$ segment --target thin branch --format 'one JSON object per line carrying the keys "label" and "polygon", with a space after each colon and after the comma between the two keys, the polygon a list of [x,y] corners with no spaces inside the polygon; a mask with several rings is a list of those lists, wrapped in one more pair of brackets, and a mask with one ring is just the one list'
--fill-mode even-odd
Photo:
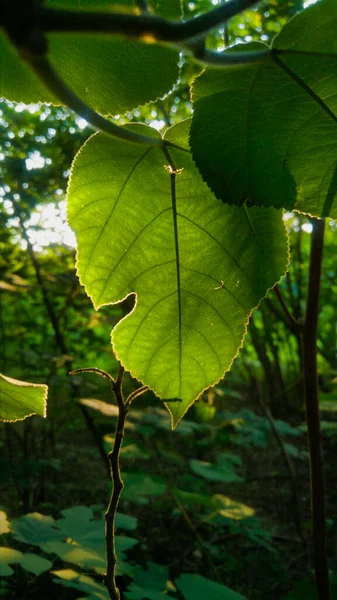
{"label": "thin branch", "polygon": [[73,375],[85,373],[94,373],[100,375],[100,376],[109,380],[112,386],[114,385],[114,380],[111,376],[110,374],[103,370],[95,367],[87,367],[83,368],[80,368],[73,370],[69,373],[69,375]]}
{"label": "thin branch", "polygon": [[298,484],[295,475],[293,465],[284,445],[283,440],[274,422],[274,420],[268,408],[262,399],[262,395],[258,393],[258,399],[261,407],[270,425],[278,444],[286,466],[288,473],[291,486],[294,521],[297,532],[302,542],[304,547],[307,547],[307,541],[303,533],[301,522],[301,508],[298,490]]}
{"label": "thin branch", "polygon": [[203,64],[215,66],[222,68],[246,64],[259,63],[265,62],[271,55],[271,50],[269,49],[259,51],[241,52],[230,52],[228,49],[222,52],[218,52],[205,49],[198,49],[197,45],[189,43],[184,43],[182,48],[192,53],[195,59]]}
{"label": "thin branch", "polygon": [[168,42],[183,42],[195,37],[204,36],[211,30],[219,26],[231,18],[256,4],[258,0],[231,0],[206,13],[185,22],[171,21],[149,14],[138,15],[89,11],[60,10],[43,7],[39,13],[39,21],[41,29],[46,32],[75,32],[115,34],[138,38],[150,36],[156,40]]}
{"label": "thin branch", "polygon": [[30,65],[41,80],[57,99],[66,105],[89,123],[96,129],[100,130],[109,135],[123,139],[127,141],[147,144],[153,146],[163,146],[164,142],[161,137],[153,137],[141,135],[124,127],[118,126],[106,119],[86,105],[66,84],[58,74],[46,57],[39,57],[29,56],[28,61]]}
{"label": "thin branch", "polygon": [[115,434],[113,449],[108,455],[110,463],[110,471],[112,482],[112,492],[108,508],[105,514],[105,537],[106,543],[107,565],[106,573],[104,577],[105,584],[108,590],[111,600],[120,600],[120,593],[116,584],[116,572],[117,558],[115,544],[115,519],[121,493],[124,486],[121,476],[119,462],[120,452],[124,436],[125,419],[127,415],[128,409],[124,400],[122,387],[124,371],[123,367],[119,364],[119,373],[116,382],[113,383],[113,390],[116,398],[118,409],[118,417]]}
{"label": "thin branch", "polygon": [[279,285],[278,284],[274,286],[273,290],[280,304],[291,328],[293,332],[299,332],[299,331],[301,327],[301,323],[295,319],[291,313],[290,312],[281,292]]}
{"label": "thin branch", "polygon": [[185,152],[190,152],[187,149],[165,140],[161,137],[152,137],[142,135],[125,127],[119,126],[108,120],[92,109],[75,94],[67,85],[54,69],[47,57],[37,57],[29,54],[24,56],[31,67],[44,84],[61,103],[66,105],[89,123],[92,127],[112,136],[131,142],[145,144],[150,146],[163,148],[167,146],[179,149]]}
{"label": "thin branch", "polygon": [[327,542],[326,521],[324,464],[321,443],[321,434],[318,398],[317,363],[317,338],[321,273],[322,263],[325,220],[312,219],[313,228],[311,236],[311,245],[306,310],[302,339],[304,387],[310,463],[311,504],[314,559],[318,600],[330,600],[330,592],[327,553]]}
{"label": "thin branch", "polygon": [[137,389],[130,393],[125,402],[125,405],[129,407],[132,402],[138,397],[143,394],[150,389],[145,385]]}

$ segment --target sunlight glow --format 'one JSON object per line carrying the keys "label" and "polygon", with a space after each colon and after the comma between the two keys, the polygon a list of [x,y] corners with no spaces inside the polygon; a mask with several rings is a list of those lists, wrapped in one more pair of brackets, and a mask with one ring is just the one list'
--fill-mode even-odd
{"label": "sunlight glow", "polygon": [[316,4],[317,0],[306,0],[303,4],[303,8],[305,9],[312,5]]}
{"label": "sunlight glow", "polygon": [[76,241],[75,236],[66,221],[66,205],[65,201],[61,201],[58,205],[51,203],[45,205],[41,205],[31,214],[31,218],[26,223],[27,232],[35,250],[40,251],[52,244],[61,244],[72,248],[76,248]]}
{"label": "sunlight glow", "polygon": [[311,223],[306,223],[302,225],[302,230],[308,233],[311,233],[313,228]]}
{"label": "sunlight glow", "polygon": [[40,169],[44,167],[46,163],[46,159],[41,156],[40,152],[36,151],[35,151],[31,153],[30,153],[28,158],[25,161],[26,165],[26,169],[29,171],[33,169]]}

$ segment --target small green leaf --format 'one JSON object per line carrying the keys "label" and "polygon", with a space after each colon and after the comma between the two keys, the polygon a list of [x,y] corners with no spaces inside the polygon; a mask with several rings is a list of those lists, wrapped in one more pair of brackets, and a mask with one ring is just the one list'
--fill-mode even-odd
{"label": "small green leaf", "polygon": [[217,494],[212,497],[212,503],[216,510],[216,514],[228,519],[236,520],[240,520],[245,519],[251,517],[255,515],[255,510],[248,506],[232,499],[221,494]]}
{"label": "small green leaf", "polygon": [[0,374],[0,420],[5,421],[13,421],[22,420],[28,417],[36,414],[45,417],[46,415],[46,404],[48,389],[46,385],[29,383],[10,378]]}
{"label": "small green leaf", "polygon": [[25,553],[22,558],[20,562],[21,566],[26,570],[38,576],[43,573],[51,569],[53,565],[50,561],[42,557],[35,554],[29,553]]}
{"label": "small green leaf", "polygon": [[165,482],[161,478],[157,477],[153,478],[145,473],[141,473],[124,473],[123,476],[125,487],[123,491],[123,500],[138,502],[140,498],[147,497],[158,496],[164,493],[166,486]]}
{"label": "small green leaf", "polygon": [[182,574],[179,579],[175,580],[175,583],[183,596],[184,600],[205,600],[206,597],[209,600],[248,600],[240,594],[220,584],[207,579],[199,575],[191,574]]}
{"label": "small green leaf", "polygon": [[12,520],[11,525],[13,536],[20,541],[28,544],[41,546],[45,543],[64,539],[64,533],[55,528],[56,524],[55,520],[50,516],[45,516],[39,513],[29,513],[31,514],[24,515],[17,519]]}
{"label": "small green leaf", "polygon": [[20,563],[23,555],[22,553],[13,549],[6,547],[0,547],[0,578],[12,575],[13,569],[8,565],[13,564]]}
{"label": "small green leaf", "polygon": [[164,600],[172,596],[165,594],[169,576],[168,567],[150,562],[148,562],[146,571],[142,570],[135,575],[134,582],[129,587],[125,595],[127,600],[140,600],[144,599],[149,600]]}
{"label": "small green leaf", "polygon": [[[231,366],[245,335],[247,322],[252,310],[285,272],[287,265],[287,239],[281,213],[273,209],[239,208],[225,206],[216,199],[202,180],[188,152],[174,148],[168,150],[177,170],[173,192],[168,166],[168,159],[160,148],[135,145],[97,133],[83,146],[74,163],[68,194],[68,219],[77,236],[78,248],[78,274],[96,308],[119,302],[131,293],[137,296],[136,308],[116,326],[112,334],[114,351],[124,367],[166,401],[175,425],[202,391],[220,379]],[[189,121],[173,127],[166,135],[166,139],[187,146]],[[134,124],[133,129],[148,135],[160,136],[148,127]]]}
{"label": "small green leaf", "polygon": [[[99,573],[103,573],[105,569],[105,558],[104,553],[98,553],[93,550],[85,548],[76,544],[67,543],[58,541],[44,543],[42,548],[45,553],[51,554],[55,554],[62,560],[67,563],[70,563],[85,569],[95,570]],[[102,545],[104,551],[104,542]],[[102,535],[104,532],[102,528]]]}
{"label": "small green leaf", "polygon": [[212,481],[225,482],[229,483],[232,482],[240,482],[244,480],[236,473],[235,466],[236,461],[234,459],[239,457],[228,455],[224,453],[219,456],[216,466],[215,466],[208,462],[194,459],[190,459],[190,467],[194,473],[204,478]]}
{"label": "small green leaf", "polygon": [[115,527],[118,529],[124,529],[129,531],[134,530],[137,528],[137,519],[129,515],[118,512],[117,511],[115,522]]}
{"label": "small green leaf", "polygon": [[109,595],[105,587],[101,584],[100,584],[90,577],[79,573],[71,569],[64,569],[51,572],[57,577],[53,581],[66,587],[73,588],[90,595],[89,597],[96,600],[109,600]]}
{"label": "small green leaf", "polygon": [[[194,112],[190,141],[195,161],[202,175],[217,196],[227,203],[240,206],[247,198],[251,204],[298,210],[319,217],[337,218],[337,50],[335,30],[337,7],[335,0],[323,0],[299,14],[288,23],[274,40],[270,56],[260,63],[253,63],[225,70],[207,69],[195,82],[193,88]],[[250,44],[246,46],[240,45],[238,50],[258,50],[264,47],[260,44]]]}
{"label": "small green leaf", "polygon": [[195,505],[200,506],[204,506],[210,508],[215,508],[211,497],[206,495],[200,494],[179,489],[174,489],[173,491],[175,495],[181,500],[183,505],[188,507],[189,506],[193,506]]}

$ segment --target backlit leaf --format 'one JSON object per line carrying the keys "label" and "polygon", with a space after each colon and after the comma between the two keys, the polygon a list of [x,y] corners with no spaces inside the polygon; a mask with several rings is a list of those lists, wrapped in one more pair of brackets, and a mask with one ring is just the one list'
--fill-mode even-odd
{"label": "backlit leaf", "polygon": [[[52,33],[48,36],[48,56],[58,73],[72,89],[76,93],[88,104],[100,113],[118,115],[163,96],[171,90],[179,76],[179,52],[166,46],[113,36],[105,36],[92,34],[60,33]],[[1,29],[0,34],[0,61],[1,67],[0,96],[13,101],[29,103],[42,101],[60,103],[58,99],[43,85],[39,79],[19,57],[16,51]],[[87,2],[84,9],[111,9],[111,5],[101,0],[94,2]],[[61,1],[48,3],[60,7],[78,8],[78,4]],[[167,3],[156,2],[160,9],[166,10]]]}
{"label": "backlit leaf", "polygon": [[5,421],[15,421],[24,419],[35,414],[46,417],[46,402],[48,391],[47,385],[29,383],[10,378],[0,374],[0,420]]}
{"label": "backlit leaf", "polygon": [[[333,0],[323,0],[298,15],[288,23],[274,41],[271,54],[263,61],[225,70],[207,69],[195,82],[193,88],[194,114],[190,138],[194,159],[204,178],[219,198],[228,203],[240,206],[247,199],[253,204],[299,210],[316,216],[336,218],[337,214],[337,54],[336,32],[337,3]],[[238,49],[258,50],[268,48],[260,44],[252,44]]]}
{"label": "backlit leaf", "polygon": [[[96,308],[118,302],[133,292],[138,299],[134,310],[116,326],[112,334],[113,350],[127,370],[166,400],[175,425],[203,390],[218,381],[230,367],[242,342],[251,310],[284,273],[287,265],[287,241],[281,213],[272,209],[226,207],[216,199],[202,180],[188,151],[170,148],[170,155],[178,171],[176,175],[176,190],[172,190],[167,158],[160,148],[135,145],[97,133],[83,146],[74,163],[68,194],[68,217],[78,241],[78,274]],[[185,122],[170,129],[166,139],[186,138],[189,124]],[[157,136],[149,127],[133,125],[134,130]]]}

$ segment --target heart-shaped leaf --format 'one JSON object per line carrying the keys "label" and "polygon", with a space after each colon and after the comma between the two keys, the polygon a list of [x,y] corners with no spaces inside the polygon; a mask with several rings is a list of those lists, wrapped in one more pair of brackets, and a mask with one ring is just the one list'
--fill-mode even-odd
{"label": "heart-shaped leaf", "polygon": [[[248,197],[251,204],[295,209],[320,217],[337,217],[337,46],[336,37],[337,3],[333,0],[323,0],[293,18],[275,39],[269,56],[263,61],[225,70],[208,69],[195,82],[193,87],[194,113],[190,139],[194,159],[202,175],[217,196],[225,202],[240,206]],[[242,47],[250,50],[265,48],[261,43]]]}
{"label": "heart-shaped leaf", "polygon": [[29,416],[36,414],[45,417],[46,415],[46,404],[48,389],[46,385],[40,384],[34,384],[13,379],[0,374],[0,420],[5,421],[13,421],[22,420]]}
{"label": "heart-shaped leaf", "polygon": [[[93,135],[79,153],[74,163],[68,194],[68,217],[78,241],[78,274],[95,307],[118,302],[133,292],[137,298],[134,310],[116,326],[112,334],[114,351],[124,367],[166,401],[175,425],[200,393],[221,378],[230,367],[241,345],[251,311],[285,272],[287,265],[287,241],[281,213],[273,209],[225,207],[212,193],[202,180],[188,151],[187,140],[189,123],[185,122],[168,131],[166,139],[183,144],[182,148],[169,148],[169,156],[159,148],[135,145],[100,134]],[[133,125],[134,129],[150,135],[159,135],[149,128]]]}

